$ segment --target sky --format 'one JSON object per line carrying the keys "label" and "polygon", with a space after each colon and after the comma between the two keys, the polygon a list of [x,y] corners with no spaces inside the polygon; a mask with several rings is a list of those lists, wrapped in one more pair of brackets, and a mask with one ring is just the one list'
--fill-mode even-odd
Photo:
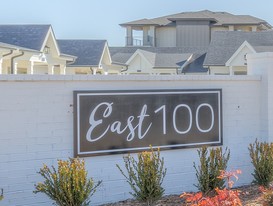
{"label": "sky", "polygon": [[195,0],[107,0],[4,0],[0,0],[1,4],[0,20],[0,24],[51,24],[57,39],[107,39],[110,46],[124,46],[126,33],[125,28],[120,27],[119,24],[144,18],[154,18],[181,12],[206,10],[217,11],[225,11],[233,14],[242,15],[251,15],[265,20],[273,26],[273,0]]}

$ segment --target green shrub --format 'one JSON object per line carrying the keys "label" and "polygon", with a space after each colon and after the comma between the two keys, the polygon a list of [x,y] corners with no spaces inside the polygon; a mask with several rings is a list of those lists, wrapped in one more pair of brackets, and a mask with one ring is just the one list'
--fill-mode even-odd
{"label": "green shrub", "polygon": [[100,180],[95,186],[92,178],[88,179],[87,176],[87,172],[85,169],[85,164],[84,160],[70,158],[70,159],[66,161],[58,160],[58,171],[52,165],[52,171],[48,166],[44,165],[38,173],[45,179],[43,183],[39,183],[35,185],[36,191],[35,189],[34,193],[38,193],[40,192],[45,194],[54,201],[56,205],[61,206],[86,206],[90,204],[89,198],[93,195],[97,187],[101,184]]}
{"label": "green shrub", "polygon": [[212,193],[215,193],[215,189],[217,188],[221,189],[225,188],[225,181],[226,180],[217,178],[220,176],[221,172],[226,170],[228,161],[230,157],[230,151],[226,148],[224,152],[223,153],[222,148],[213,148],[209,150],[208,149],[207,147],[203,147],[199,149],[198,148],[198,152],[200,163],[201,164],[197,167],[194,161],[194,167],[196,171],[196,176],[198,181],[198,185],[194,185],[205,195],[208,195]]}
{"label": "green shrub", "polygon": [[135,198],[140,201],[146,202],[147,205],[151,205],[163,196],[164,190],[161,185],[166,174],[166,168],[164,168],[164,158],[160,158],[160,152],[159,148],[155,153],[151,146],[151,151],[145,151],[138,154],[138,161],[133,158],[133,157],[129,155],[123,157],[125,165],[128,175],[125,174],[118,164],[117,166],[118,168],[127,181],[131,187],[134,193],[130,192],[130,194]]}
{"label": "green shrub", "polygon": [[273,178],[273,143],[269,143],[271,144],[265,142],[261,143],[256,140],[254,144],[250,144],[248,148],[250,153],[251,161],[254,167],[254,173],[252,173],[254,180],[253,182],[259,185],[263,186],[268,187],[270,182],[272,182]]}

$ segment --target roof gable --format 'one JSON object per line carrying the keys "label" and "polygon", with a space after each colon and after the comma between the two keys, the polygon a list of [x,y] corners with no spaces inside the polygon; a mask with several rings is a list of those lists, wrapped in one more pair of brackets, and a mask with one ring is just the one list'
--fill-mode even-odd
{"label": "roof gable", "polygon": [[49,25],[0,25],[0,42],[31,49],[40,51],[42,48],[44,42],[49,30],[52,27]]}
{"label": "roof gable", "polygon": [[273,32],[272,30],[270,31],[251,32],[235,31],[217,31],[213,33],[212,37],[204,63],[204,65],[211,66],[225,66],[226,63],[231,57],[238,49],[243,43],[245,41],[247,41],[254,49],[256,45],[257,46],[273,46]]}
{"label": "roof gable", "polygon": [[240,53],[242,53],[243,49],[247,49],[246,48],[252,53],[256,53],[255,49],[246,41],[244,41],[244,42],[236,51],[225,64],[226,66],[230,66],[235,59],[237,58]]}
{"label": "roof gable", "polygon": [[54,47],[54,50],[57,56],[60,56],[61,53],[60,53],[59,49],[54,33],[52,29],[52,27],[50,27],[44,40],[44,41],[40,50],[41,52],[45,50],[43,49],[47,46],[52,47]]}
{"label": "roof gable", "polygon": [[138,56],[144,59],[147,63],[151,65],[151,67],[154,66],[155,62],[155,53],[150,52],[138,49],[127,61],[126,64],[128,65]]}
{"label": "roof gable", "polygon": [[131,55],[131,57],[127,60],[126,64],[128,65],[138,56],[139,56],[151,65],[151,67],[156,68],[178,68],[193,54],[189,53],[180,53],[176,52],[170,53],[166,53],[159,50],[154,50],[153,52],[144,50],[138,49],[135,53]]}
{"label": "roof gable", "polygon": [[69,54],[70,55],[77,56],[77,58],[75,62],[68,66],[99,66],[103,53],[105,49],[106,40],[57,40],[61,53]]}
{"label": "roof gable", "polygon": [[112,63],[111,55],[110,54],[109,47],[107,41],[106,41],[104,45],[103,53],[102,53],[100,61],[99,65],[100,64],[104,64],[111,65]]}

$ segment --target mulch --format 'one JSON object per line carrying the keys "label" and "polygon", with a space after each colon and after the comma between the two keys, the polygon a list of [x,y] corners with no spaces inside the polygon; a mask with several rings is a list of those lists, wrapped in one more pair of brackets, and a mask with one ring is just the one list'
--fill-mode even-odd
{"label": "mulch", "polygon": [[[246,186],[243,186],[235,189],[242,191],[240,193],[240,197],[243,206],[262,206],[261,196],[262,194],[258,186],[254,185],[250,185]],[[187,205],[182,201],[184,200],[179,197],[179,195],[169,195],[165,196],[159,200],[158,200],[154,206],[176,206],[181,205],[179,206]],[[148,206],[144,203],[141,203],[138,201],[132,199],[128,199],[128,200],[107,204],[101,205],[104,206]]]}

